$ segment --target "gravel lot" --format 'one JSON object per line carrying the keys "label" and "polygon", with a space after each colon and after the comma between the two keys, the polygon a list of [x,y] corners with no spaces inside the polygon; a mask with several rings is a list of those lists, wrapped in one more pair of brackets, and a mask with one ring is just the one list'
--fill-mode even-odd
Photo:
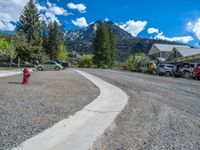
{"label": "gravel lot", "polygon": [[32,73],[30,85],[25,86],[18,83],[16,83],[22,81],[21,76],[17,76],[0,78],[0,150],[7,150],[12,148],[16,146],[25,140],[37,134],[61,120],[64,119],[78,111],[95,99],[99,94],[99,89],[83,77],[77,73],[71,70],[56,72],[55,71],[49,72],[38,72]]}
{"label": "gravel lot", "polygon": [[93,146],[92,150],[175,150],[200,150],[200,81],[170,78],[155,76],[133,73],[129,73],[105,70],[84,70],[95,75],[123,89],[130,96],[128,104],[112,124],[96,142]]}

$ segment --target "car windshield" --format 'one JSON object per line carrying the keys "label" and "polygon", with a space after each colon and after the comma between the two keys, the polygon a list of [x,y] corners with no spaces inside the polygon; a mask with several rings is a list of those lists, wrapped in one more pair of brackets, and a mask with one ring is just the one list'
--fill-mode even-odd
{"label": "car windshield", "polygon": [[161,68],[162,68],[165,66],[163,65],[158,66]]}
{"label": "car windshield", "polygon": [[166,67],[171,68],[175,67],[172,65],[167,65]]}
{"label": "car windshield", "polygon": [[52,65],[56,63],[54,62],[46,62],[43,64],[48,65]]}

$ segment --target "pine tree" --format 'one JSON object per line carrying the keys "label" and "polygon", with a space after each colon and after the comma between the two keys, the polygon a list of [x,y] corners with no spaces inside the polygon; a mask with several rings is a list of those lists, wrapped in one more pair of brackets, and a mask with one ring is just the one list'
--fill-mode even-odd
{"label": "pine tree", "polygon": [[109,36],[109,35],[104,23],[102,23],[104,22],[100,23],[97,31],[96,32],[96,37],[93,43],[94,53],[94,60],[93,58],[94,63],[97,67],[101,67],[102,68],[111,66],[110,65],[110,59],[111,61],[110,52],[110,46],[109,41],[110,43]]}
{"label": "pine tree", "polygon": [[116,42],[115,37],[111,28],[108,30],[109,34],[109,38],[110,44],[109,42],[110,46],[110,63],[109,68],[110,68],[114,65],[114,61],[116,57]]}
{"label": "pine tree", "polygon": [[26,42],[32,45],[33,46],[41,46],[42,41],[41,38],[41,24],[39,18],[40,20],[40,15],[36,5],[35,6],[34,0],[29,0],[29,1],[25,7],[21,15],[18,23],[17,24],[16,31],[19,37]]}
{"label": "pine tree", "polygon": [[50,23],[49,28],[50,28],[48,38],[48,52],[50,56],[50,59],[54,60],[56,59],[56,55],[58,48],[59,45],[63,43],[64,43],[64,34],[65,32],[63,26],[59,25],[55,20],[53,23]]}

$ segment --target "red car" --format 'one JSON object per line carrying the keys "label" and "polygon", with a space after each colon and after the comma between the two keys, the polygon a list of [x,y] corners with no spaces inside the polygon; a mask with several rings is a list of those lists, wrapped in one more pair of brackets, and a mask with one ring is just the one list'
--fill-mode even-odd
{"label": "red car", "polygon": [[193,77],[199,79],[200,81],[200,65],[199,65],[193,69]]}

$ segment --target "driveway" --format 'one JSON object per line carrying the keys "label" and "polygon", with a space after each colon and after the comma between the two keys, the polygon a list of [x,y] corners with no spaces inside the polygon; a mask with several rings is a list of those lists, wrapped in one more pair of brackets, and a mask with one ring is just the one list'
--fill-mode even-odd
{"label": "driveway", "polygon": [[94,75],[124,90],[130,97],[127,105],[101,137],[100,136],[93,146],[93,150],[144,150],[170,150],[174,149],[179,150],[200,150],[200,81],[193,80],[177,79],[134,73],[127,73],[118,71],[102,70],[94,70],[86,69],[85,71]]}

